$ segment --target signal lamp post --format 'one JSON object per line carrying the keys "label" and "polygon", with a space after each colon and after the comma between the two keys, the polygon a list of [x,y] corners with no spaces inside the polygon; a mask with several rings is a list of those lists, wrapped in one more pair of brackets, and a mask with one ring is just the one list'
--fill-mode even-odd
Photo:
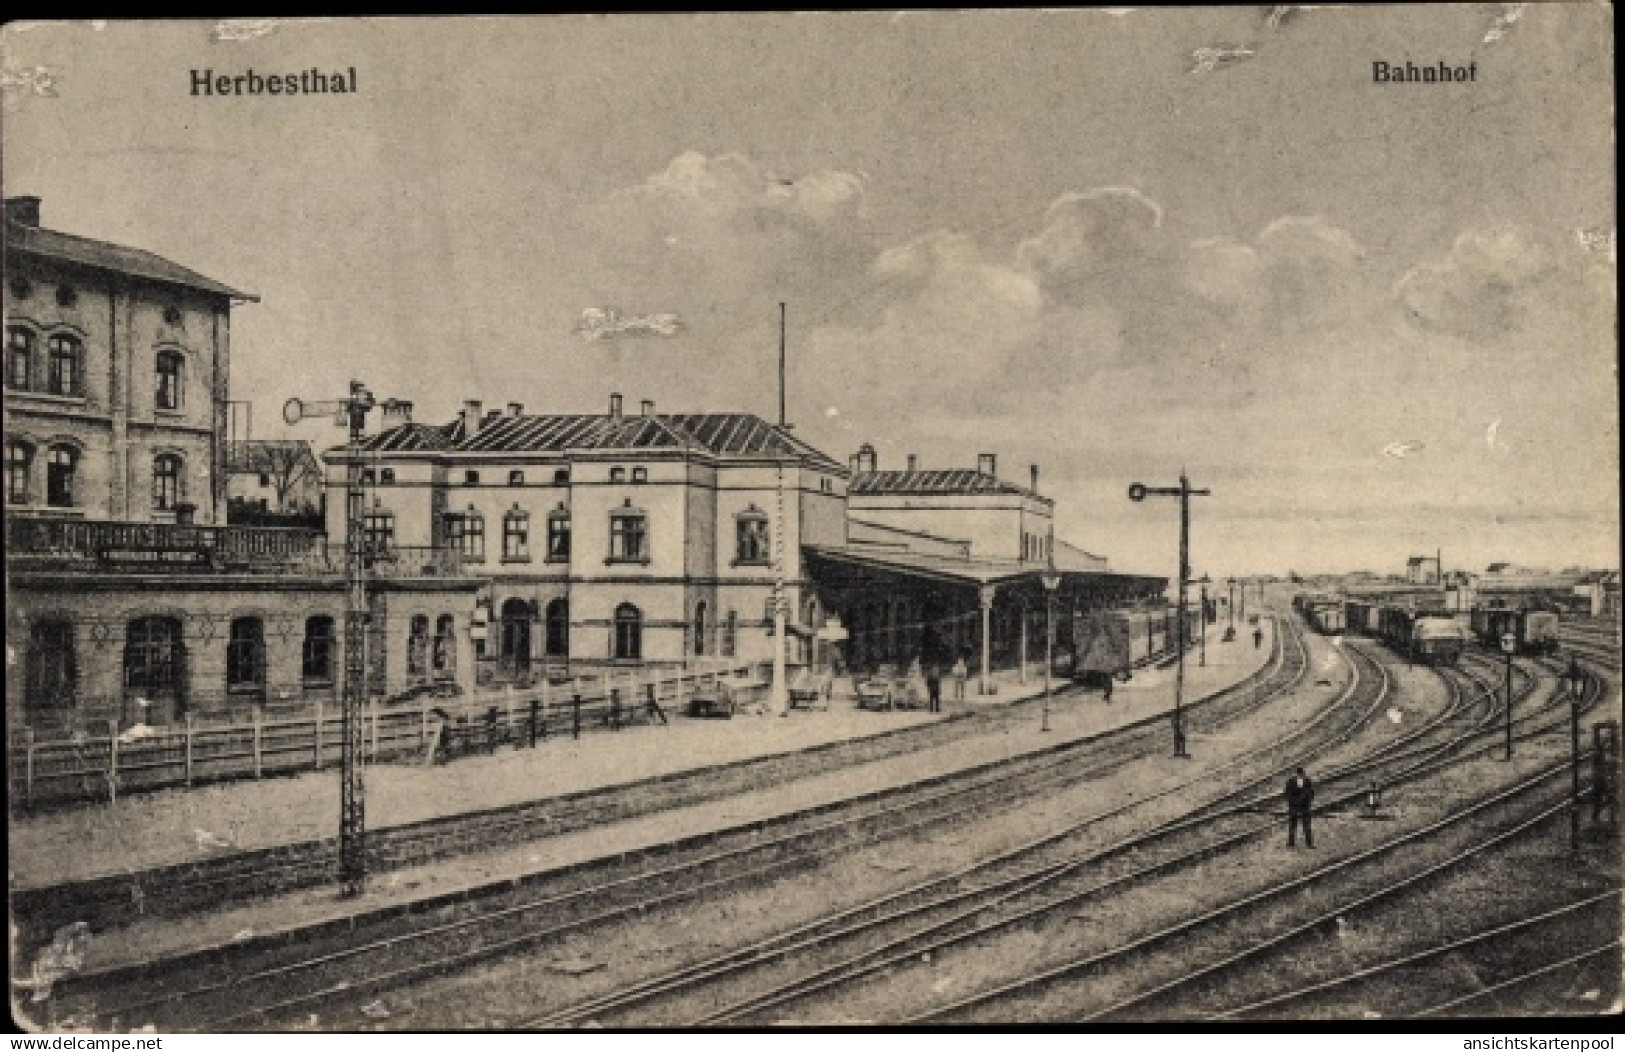
{"label": "signal lamp post", "polygon": [[1191,496],[1212,495],[1208,489],[1192,489],[1183,470],[1177,487],[1149,487],[1137,482],[1129,486],[1128,497],[1137,503],[1149,496],[1177,496],[1180,500],[1180,546],[1178,572],[1177,609],[1177,657],[1175,693],[1175,706],[1173,718],[1175,758],[1189,758],[1185,746],[1182,705],[1184,678],[1184,658],[1186,646],[1186,591],[1189,574],[1189,501]]}
{"label": "signal lamp post", "polygon": [[1045,732],[1049,731],[1051,680],[1053,659],[1054,627],[1056,616],[1056,601],[1057,591],[1061,581],[1061,575],[1054,570],[1052,555],[1048,569],[1041,575],[1040,579],[1046,594],[1046,655],[1044,681],[1044,701],[1041,731]]}
{"label": "signal lamp post", "polygon": [[1513,655],[1516,649],[1516,636],[1509,631],[1501,635],[1500,644],[1505,657],[1505,751],[1504,760],[1510,761],[1512,757]]}
{"label": "signal lamp post", "polygon": [[1199,667],[1205,667],[1205,649],[1206,629],[1208,625],[1208,596],[1207,587],[1211,582],[1210,578],[1205,572],[1199,583],[1201,587],[1200,598],[1201,602],[1199,622],[1200,656]]}
{"label": "signal lamp post", "polygon": [[346,480],[345,574],[347,589],[344,643],[345,666],[342,693],[340,876],[345,897],[357,897],[364,891],[367,865],[365,845],[365,789],[362,767],[364,723],[361,712],[366,686],[366,628],[369,617],[367,581],[368,556],[363,521],[365,496],[361,481],[360,446],[367,414],[376,405],[374,396],[360,381],[351,381],[348,398],[313,403],[291,398],[284,406],[283,417],[290,426],[314,416],[332,417],[338,426],[347,427]]}
{"label": "signal lamp post", "polygon": [[1580,846],[1580,813],[1582,804],[1580,778],[1580,718],[1585,691],[1586,675],[1572,655],[1568,667],[1562,678],[1569,696],[1571,719],[1571,849],[1578,850]]}
{"label": "signal lamp post", "polygon": [[1234,641],[1235,637],[1235,579],[1231,577],[1226,579],[1227,587],[1227,627],[1223,639],[1224,643]]}

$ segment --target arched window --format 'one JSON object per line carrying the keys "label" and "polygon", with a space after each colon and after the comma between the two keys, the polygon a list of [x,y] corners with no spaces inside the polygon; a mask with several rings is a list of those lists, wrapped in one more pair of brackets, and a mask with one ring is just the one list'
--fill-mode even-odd
{"label": "arched window", "polygon": [[302,653],[302,677],[306,685],[327,685],[333,682],[335,640],[334,631],[334,618],[327,616],[313,616],[306,619]]}
{"label": "arched window", "polygon": [[766,565],[771,559],[770,538],[766,514],[751,506],[736,516],[736,563],[741,564]]}
{"label": "arched window", "polygon": [[155,404],[158,409],[175,411],[182,409],[184,402],[184,357],[180,352],[171,350],[160,350],[156,357],[155,394]]}
{"label": "arched window", "polygon": [[499,662],[504,671],[513,675],[523,675],[529,672],[531,654],[530,633],[533,617],[530,604],[518,598],[511,598],[504,603],[501,610],[501,627]]}
{"label": "arched window", "polygon": [[432,666],[437,678],[449,678],[454,674],[456,666],[456,624],[454,614],[441,614],[436,622],[435,636],[433,641]]}
{"label": "arched window", "polygon": [[568,562],[571,554],[571,526],[570,513],[561,505],[548,514],[547,562]]}
{"label": "arched window", "polygon": [[529,514],[515,507],[504,514],[503,531],[503,562],[529,561]]}
{"label": "arched window", "polygon": [[569,601],[563,597],[555,599],[548,603],[545,613],[545,652],[548,657],[568,658],[569,648]]}
{"label": "arched window", "polygon": [[49,448],[47,463],[47,505],[54,507],[72,507],[74,503],[75,482],[79,454],[75,448],[64,445],[55,445]]}
{"label": "arched window", "polygon": [[48,341],[49,355],[48,390],[51,394],[77,397],[83,395],[83,373],[82,346],[76,337],[60,333],[51,336]]}
{"label": "arched window", "polygon": [[263,692],[265,684],[265,648],[263,620],[258,617],[239,617],[231,622],[227,648],[226,686],[229,692]]}
{"label": "arched window", "polygon": [[5,379],[6,385],[14,390],[25,391],[33,388],[35,338],[31,331],[18,325],[7,328],[7,342],[8,346]]}
{"label": "arched window", "polygon": [[7,480],[6,492],[8,503],[14,505],[28,504],[30,497],[30,480],[34,449],[28,444],[20,440],[13,439],[6,442]]}
{"label": "arched window", "polygon": [[126,696],[149,701],[173,701],[179,706],[184,703],[184,684],[185,653],[180,619],[165,617],[149,617],[131,621],[127,624],[123,671]]}
{"label": "arched window", "polygon": [[649,562],[647,520],[642,510],[632,509],[629,500],[624,508],[612,510],[610,521],[610,535],[609,562]]}
{"label": "arched window", "polygon": [[30,709],[65,708],[73,704],[76,679],[76,666],[72,623],[61,620],[46,620],[31,625],[27,652],[25,702]]}
{"label": "arched window", "polygon": [[696,656],[704,656],[706,652],[707,632],[708,628],[707,619],[707,604],[702,601],[696,604],[694,617],[693,632],[693,651]]}
{"label": "arched window", "polygon": [[166,453],[155,457],[153,464],[153,509],[159,511],[172,511],[181,500],[182,492],[183,464],[181,456]]}
{"label": "arched window", "polygon": [[427,615],[419,614],[411,617],[407,653],[407,674],[413,676],[421,676],[426,672],[429,640],[429,619]]}
{"label": "arched window", "polygon": [[641,613],[637,607],[629,603],[623,603],[616,608],[614,616],[614,646],[613,657],[618,660],[641,660]]}

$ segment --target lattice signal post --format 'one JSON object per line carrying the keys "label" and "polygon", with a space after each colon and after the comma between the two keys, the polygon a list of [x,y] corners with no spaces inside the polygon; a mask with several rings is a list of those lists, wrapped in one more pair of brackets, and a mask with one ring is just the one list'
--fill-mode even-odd
{"label": "lattice signal post", "polygon": [[1177,487],[1149,487],[1137,482],[1129,486],[1128,495],[1133,502],[1143,501],[1147,496],[1175,496],[1179,498],[1181,511],[1177,601],[1177,661],[1174,722],[1174,757],[1188,758],[1183,720],[1182,703],[1184,680],[1185,652],[1187,644],[1186,633],[1187,584],[1189,576],[1189,497],[1211,495],[1210,489],[1192,489],[1183,470]]}
{"label": "lattice signal post", "polygon": [[369,616],[367,581],[368,560],[363,523],[365,494],[362,486],[360,447],[367,415],[377,401],[360,381],[352,381],[346,399],[316,402],[289,399],[282,414],[289,425],[314,417],[332,417],[336,425],[347,428],[345,567],[347,591],[344,643],[345,654],[342,705],[340,877],[344,896],[357,897],[364,891],[366,875],[365,828],[365,791],[362,761],[364,745],[364,723],[361,712],[366,692],[366,639]]}

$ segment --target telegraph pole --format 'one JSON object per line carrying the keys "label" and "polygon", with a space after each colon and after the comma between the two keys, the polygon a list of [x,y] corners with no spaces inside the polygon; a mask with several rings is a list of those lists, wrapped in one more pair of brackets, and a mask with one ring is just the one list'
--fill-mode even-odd
{"label": "telegraph pole", "polygon": [[1189,497],[1211,495],[1210,489],[1192,489],[1186,474],[1182,469],[1178,487],[1150,487],[1137,483],[1130,485],[1128,494],[1130,499],[1137,502],[1142,501],[1148,496],[1177,496],[1180,500],[1180,542],[1177,597],[1177,653],[1175,703],[1173,721],[1175,757],[1188,758],[1184,731],[1182,706],[1187,635],[1186,615],[1189,568]]}
{"label": "telegraph pole", "polygon": [[[772,597],[774,636],[772,678],[769,708],[780,716],[788,716],[789,709],[786,679],[786,635],[787,631],[785,606],[786,546],[784,542],[785,514],[785,485],[783,456],[776,456],[776,519],[773,532],[774,578]],[[785,304],[781,302],[779,357],[779,430],[782,436],[787,429],[785,389]]]}
{"label": "telegraph pole", "polygon": [[365,831],[365,790],[362,763],[364,744],[364,721],[361,713],[366,691],[366,628],[368,620],[367,557],[363,520],[365,495],[361,482],[360,448],[367,414],[375,404],[375,398],[360,381],[351,381],[347,399],[313,403],[291,398],[284,406],[284,420],[291,425],[313,416],[334,416],[337,424],[347,427],[345,566],[346,585],[345,662],[342,696],[340,875],[344,897],[357,897],[365,890],[366,870]]}

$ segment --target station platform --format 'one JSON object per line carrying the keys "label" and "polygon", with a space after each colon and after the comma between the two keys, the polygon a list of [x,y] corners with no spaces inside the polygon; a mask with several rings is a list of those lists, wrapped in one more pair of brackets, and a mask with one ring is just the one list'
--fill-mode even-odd
{"label": "station platform", "polygon": [[[332,887],[306,889],[211,913],[175,918],[151,917],[95,936],[83,967],[96,971],[173,952],[210,946],[583,862],[832,802],[1088,737],[1172,708],[1175,671],[1171,668],[1139,670],[1104,703],[1098,691],[1057,695],[1050,705],[1048,733],[1041,731],[1042,706],[1031,706],[1016,718],[989,723],[987,732],[757,790],[376,876],[360,898],[341,899]],[[728,721],[688,719],[597,734],[430,767],[368,768],[369,828],[476,810],[593,787],[633,783],[652,777],[930,722],[1035,696],[1043,690],[1041,670],[1022,684],[1018,672],[1000,672],[996,695],[977,697],[973,680],[965,702],[945,701],[945,713],[863,711],[834,704],[829,711],[794,711],[786,717],[740,716]],[[200,832],[243,848],[264,847],[336,834],[338,776],[323,772],[272,781],[249,782],[123,798],[118,803],[13,819],[10,848],[13,888],[31,887],[197,859],[214,850]],[[1264,645],[1255,650],[1249,632],[1222,644],[1223,625],[1210,630],[1205,668],[1193,648],[1186,661],[1185,698],[1192,702],[1250,675],[1270,658],[1273,627],[1266,622]]]}

